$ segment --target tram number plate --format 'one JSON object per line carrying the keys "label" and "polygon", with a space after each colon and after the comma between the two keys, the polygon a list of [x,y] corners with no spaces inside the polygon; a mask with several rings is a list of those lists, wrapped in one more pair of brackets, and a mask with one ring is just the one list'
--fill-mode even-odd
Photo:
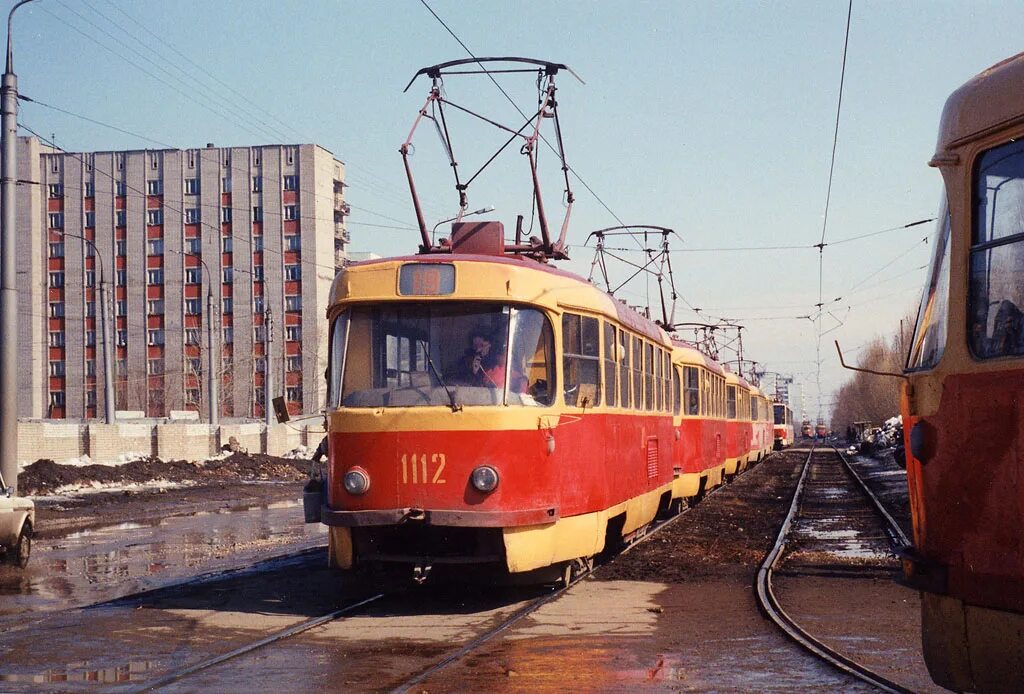
{"label": "tram number plate", "polygon": [[446,460],[445,454],[441,453],[427,454],[403,454],[401,458],[401,479],[403,484],[445,484],[446,481],[443,476]]}

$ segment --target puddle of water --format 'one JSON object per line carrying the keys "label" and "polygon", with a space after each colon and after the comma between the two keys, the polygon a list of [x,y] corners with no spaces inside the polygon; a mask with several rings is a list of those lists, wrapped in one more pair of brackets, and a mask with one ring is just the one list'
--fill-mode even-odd
{"label": "puddle of water", "polygon": [[828,518],[824,519],[801,519],[796,525],[795,534],[798,538],[815,543],[815,548],[802,550],[798,553],[811,552],[816,554],[823,553],[840,560],[875,561],[885,561],[895,558],[885,538],[867,535],[857,530],[844,527],[848,522],[840,518]]}
{"label": "puddle of water", "polygon": [[0,566],[0,618],[15,614],[80,606],[155,587],[203,571],[221,568],[226,564],[257,558],[272,550],[280,552],[285,545],[299,549],[324,543],[326,532],[321,524],[305,524],[296,499],[260,507],[168,517],[150,524],[130,522],[75,532],[52,540],[38,540],[34,543],[32,560],[24,571]]}
{"label": "puddle of water", "polygon": [[89,667],[90,663],[86,661],[81,663],[73,663],[60,668],[51,668],[41,673],[0,673],[0,682],[39,684],[79,683],[112,684],[137,681],[146,679],[148,674],[156,665],[153,661],[145,661],[131,662],[111,667]]}

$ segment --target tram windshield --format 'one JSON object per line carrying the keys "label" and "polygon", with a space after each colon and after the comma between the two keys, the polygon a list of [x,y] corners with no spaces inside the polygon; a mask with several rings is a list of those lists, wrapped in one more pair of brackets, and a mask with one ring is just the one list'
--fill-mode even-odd
{"label": "tram windshield", "polygon": [[787,424],[786,409],[785,405],[778,404],[773,406],[774,414],[774,424],[781,425]]}
{"label": "tram windshield", "polygon": [[535,309],[480,302],[408,302],[378,306],[355,307],[335,318],[332,335],[329,406],[334,407],[394,407],[506,405],[513,406],[549,406],[554,399],[554,344],[551,324],[543,313]]}
{"label": "tram windshield", "polygon": [[933,254],[928,273],[928,280],[921,297],[915,330],[907,363],[907,370],[931,368],[937,364],[943,352],[946,341],[946,324],[949,290],[950,217],[944,197],[939,216],[933,246]]}

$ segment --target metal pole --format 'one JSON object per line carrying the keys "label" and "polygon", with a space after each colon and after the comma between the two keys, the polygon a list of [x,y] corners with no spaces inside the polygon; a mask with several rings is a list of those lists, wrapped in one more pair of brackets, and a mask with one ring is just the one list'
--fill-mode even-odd
{"label": "metal pole", "polygon": [[105,423],[110,424],[115,423],[115,406],[113,360],[113,347],[111,341],[111,320],[108,316],[109,304],[107,286],[101,264],[100,293],[101,329],[103,344],[104,380],[105,404]]}
{"label": "metal pole", "polygon": [[265,311],[265,394],[264,411],[268,434],[270,426],[274,423],[274,417],[272,409],[272,361],[271,354],[272,334],[273,326],[271,308],[268,306]]}
{"label": "metal pole", "polygon": [[0,86],[0,476],[13,492],[17,493],[17,401],[18,381],[17,358],[18,325],[17,314],[15,199],[17,179],[17,78],[13,71],[11,28],[14,11],[28,0],[22,0],[11,9],[8,18],[7,52],[5,69]]}
{"label": "metal pole", "polygon": [[219,425],[219,418],[218,387],[219,375],[215,370],[213,330],[214,316],[214,301],[211,283],[207,296],[207,344],[208,360],[207,369],[208,375],[207,379],[209,400],[209,424],[215,427]]}

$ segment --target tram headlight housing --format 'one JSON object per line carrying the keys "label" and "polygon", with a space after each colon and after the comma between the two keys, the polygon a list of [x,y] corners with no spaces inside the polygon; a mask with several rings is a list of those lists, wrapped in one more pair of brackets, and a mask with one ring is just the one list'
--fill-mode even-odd
{"label": "tram headlight housing", "polygon": [[361,495],[366,493],[370,487],[370,479],[368,473],[360,467],[353,467],[346,472],[343,477],[343,485],[347,492],[353,495]]}
{"label": "tram headlight housing", "polygon": [[470,480],[473,487],[480,492],[488,493],[494,490],[498,486],[499,480],[499,476],[496,469],[487,465],[483,465],[475,468],[471,474]]}

